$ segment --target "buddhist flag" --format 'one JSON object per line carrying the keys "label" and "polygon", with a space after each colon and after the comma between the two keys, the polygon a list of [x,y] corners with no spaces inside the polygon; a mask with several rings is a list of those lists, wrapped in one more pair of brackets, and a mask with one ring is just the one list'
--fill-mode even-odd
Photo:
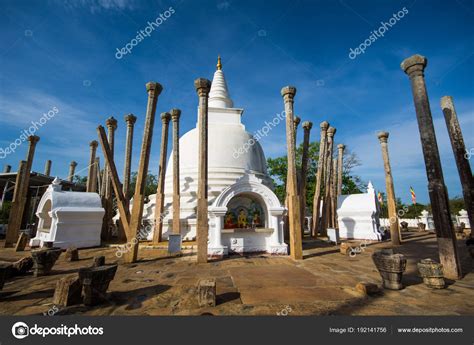
{"label": "buddhist flag", "polygon": [[378,200],[381,205],[383,205],[383,198],[381,192],[378,192],[378,193],[377,197],[378,195]]}
{"label": "buddhist flag", "polygon": [[411,197],[413,204],[416,204],[416,195],[414,190],[413,187],[410,186],[410,191]]}

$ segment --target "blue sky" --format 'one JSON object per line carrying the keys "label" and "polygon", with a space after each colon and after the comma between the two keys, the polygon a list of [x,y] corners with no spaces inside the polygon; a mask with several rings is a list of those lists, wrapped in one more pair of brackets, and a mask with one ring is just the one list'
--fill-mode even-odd
{"label": "blue sky", "polygon": [[[376,189],[385,190],[383,165],[376,131],[390,131],[389,146],[397,196],[409,203],[409,185],[414,186],[419,202],[428,202],[427,182],[409,81],[399,66],[403,59],[417,52],[428,57],[426,78],[446,182],[450,196],[461,195],[461,188],[439,101],[443,95],[453,95],[467,147],[474,148],[473,72],[474,68],[474,6],[472,1],[336,1],[215,1],[165,0],[149,2],[113,0],[49,1],[24,1],[2,0],[0,15],[0,71],[0,148],[5,148],[35,121],[55,106],[60,112],[36,132],[40,137],[33,169],[42,172],[47,158],[53,161],[52,174],[67,177],[69,162],[75,159],[79,164],[76,170],[85,175],[91,140],[97,139],[95,128],[111,115],[119,120],[116,142],[117,167],[122,172],[125,140],[124,114],[137,114],[133,169],[137,167],[147,98],[145,82],[158,81],[165,87],[158,102],[157,113],[176,107],[182,109],[182,134],[195,126],[197,101],[193,80],[199,77],[212,78],[218,53],[222,55],[223,67],[235,106],[244,108],[243,121],[248,131],[255,132],[284,108],[279,89],[288,84],[296,86],[295,112],[305,120],[313,121],[312,139],[319,140],[319,123],[326,120],[337,128],[336,143],[343,143],[358,156],[363,164],[354,171],[365,181],[371,180]],[[116,49],[124,46],[151,22],[172,6],[175,12],[120,60],[115,57]],[[358,46],[386,21],[405,7],[408,13],[356,58],[349,59],[350,49]],[[285,128],[281,125],[261,141],[267,158],[285,154]],[[160,127],[157,121],[149,170],[156,173],[158,165]],[[15,168],[26,153],[26,143],[0,161]]]}

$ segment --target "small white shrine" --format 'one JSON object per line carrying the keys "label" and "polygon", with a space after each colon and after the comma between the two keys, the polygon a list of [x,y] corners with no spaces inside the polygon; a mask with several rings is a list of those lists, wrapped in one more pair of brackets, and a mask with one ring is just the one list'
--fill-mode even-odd
{"label": "small white shrine", "polygon": [[459,215],[457,217],[456,215],[458,225],[462,225],[460,224],[463,223],[465,224],[465,228],[471,229],[470,221],[469,220],[468,213],[466,210],[462,209],[463,210],[459,211]]}
{"label": "small white shrine", "polygon": [[78,248],[82,248],[99,246],[101,242],[101,232],[103,217],[105,212],[102,206],[100,198],[97,193],[92,193],[65,191],[61,190],[60,180],[56,177],[42,197],[39,203],[36,214],[38,221],[37,233],[35,237],[30,240],[30,246],[42,246],[43,242],[54,242],[54,247],[65,248],[72,246]]}
{"label": "small white shrine", "polygon": [[[267,175],[266,159],[260,143],[247,131],[241,121],[244,110],[235,107],[230,97],[221,64],[219,60],[213,79],[209,96],[208,111],[208,172],[209,228],[208,253],[210,257],[219,257],[231,253],[262,252],[288,255],[288,248],[284,242],[281,218],[285,210],[272,190],[272,179]],[[198,176],[198,133],[197,124],[195,128],[184,134],[179,140],[180,156],[181,234],[185,240],[194,240],[196,236],[197,180]],[[172,153],[166,169],[163,229],[163,238],[167,239],[172,230],[173,158]],[[153,224],[156,197],[152,194],[144,208],[143,220],[145,224]],[[147,239],[152,239],[154,233],[150,232]],[[280,125],[286,125],[282,119]]]}
{"label": "small white shrine", "polygon": [[379,213],[378,203],[374,188],[371,182],[369,182],[366,193],[343,195],[338,196],[338,204],[337,209],[339,232],[340,239],[362,239],[379,241],[382,240],[383,234],[380,230]]}
{"label": "small white shrine", "polygon": [[434,224],[433,216],[429,214],[430,213],[426,210],[423,210],[421,211],[420,222],[426,225],[425,230],[433,230],[435,229]]}

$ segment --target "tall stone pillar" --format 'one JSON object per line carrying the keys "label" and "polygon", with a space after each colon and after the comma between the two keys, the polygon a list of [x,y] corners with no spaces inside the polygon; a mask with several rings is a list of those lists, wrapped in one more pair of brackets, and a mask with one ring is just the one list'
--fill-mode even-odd
{"label": "tall stone pillar", "polygon": [[387,201],[388,213],[390,224],[390,228],[391,240],[392,244],[397,246],[401,244],[401,237],[396,207],[396,200],[389,156],[388,149],[388,142],[389,132],[378,132],[378,138],[380,142],[382,150],[382,155],[384,163],[385,177],[386,185]]}
{"label": "tall stone pillar", "polygon": [[[111,180],[109,174],[109,167],[106,163],[104,167],[104,172],[102,188],[104,188],[103,206],[105,210],[104,219],[102,230],[102,239],[106,240],[110,239],[111,233],[111,227],[113,224],[112,220],[113,212],[113,208],[112,189]],[[112,116],[106,120],[107,133],[109,146],[110,146],[112,157],[114,156],[115,131],[117,128],[117,120]]]}
{"label": "tall stone pillar", "polygon": [[329,127],[327,131],[327,148],[325,162],[326,165],[325,170],[325,183],[323,204],[321,224],[321,235],[326,237],[327,233],[327,229],[330,224],[331,214],[331,185],[333,165],[333,148],[334,136],[337,130],[333,127]]}
{"label": "tall stone pillar", "polygon": [[77,162],[73,161],[70,162],[68,177],[68,181],[71,182],[73,182],[73,178],[74,178],[75,171],[77,164]]}
{"label": "tall stone pillar", "polygon": [[21,222],[21,218],[18,220],[18,214],[20,206],[21,200],[22,183],[25,178],[27,162],[23,160],[20,161],[16,176],[15,187],[14,189],[12,202],[10,210],[8,225],[4,246],[5,248],[13,246],[17,239],[18,234],[15,229],[21,225],[17,224]]}
{"label": "tall stone pillar", "polygon": [[201,78],[194,81],[194,83],[199,99],[198,124],[199,145],[198,168],[197,214],[197,263],[203,263],[207,262],[208,250],[208,234],[209,230],[208,217],[208,100],[211,83],[209,80]]}
{"label": "tall stone pillar", "polygon": [[148,95],[147,107],[144,127],[144,131],[141,149],[134,196],[133,197],[133,206],[131,211],[129,232],[127,235],[127,239],[132,238],[132,245],[131,252],[125,256],[125,261],[130,263],[137,261],[138,251],[138,246],[139,240],[136,240],[137,233],[140,231],[144,205],[146,181],[148,171],[151,147],[153,135],[153,130],[155,119],[156,107],[159,96],[163,89],[161,84],[154,82],[147,82],[146,87]]}
{"label": "tall stone pillar", "polygon": [[130,183],[131,169],[132,151],[133,143],[134,125],[137,119],[137,117],[132,114],[127,114],[125,118],[127,128],[126,135],[125,160],[124,165],[123,190],[124,195],[127,201],[129,200]]}
{"label": "tall stone pillar", "polygon": [[94,140],[90,142],[90,154],[88,170],[87,186],[86,191],[88,192],[92,192],[93,187],[92,183],[93,181],[92,180],[94,172],[94,164],[96,155],[96,151],[98,146],[98,141]]}
{"label": "tall stone pillar", "polygon": [[342,189],[343,169],[343,157],[345,148],[345,144],[340,144],[337,146],[338,150],[338,162],[337,181],[337,196],[342,195]]}
{"label": "tall stone pillar", "polygon": [[419,55],[415,55],[406,59],[402,62],[401,67],[410,79],[420,134],[428,181],[428,188],[438,242],[440,261],[443,265],[445,277],[451,279],[459,279],[462,275],[460,262],[457,250],[456,239],[452,222],[451,221],[448,195],[444,180],[433,122],[424,77],[424,70],[427,64],[427,59]]}
{"label": "tall stone pillar", "polygon": [[473,219],[474,207],[474,181],[471,168],[468,159],[468,157],[463,137],[456,112],[454,106],[452,96],[445,96],[441,98],[441,106],[445,119],[453,151],[455,158],[462,187],[464,201],[470,223],[472,228],[474,223]]}
{"label": "tall stone pillar", "polygon": [[50,176],[51,170],[52,161],[51,160],[47,160],[45,164],[44,173],[44,175],[49,176]]}
{"label": "tall stone pillar", "polygon": [[173,207],[173,234],[181,234],[180,213],[180,167],[179,156],[180,158],[179,149],[179,121],[181,113],[181,110],[177,109],[171,109],[171,116],[173,127],[172,137],[173,149],[173,202],[172,200]]}
{"label": "tall stone pillar", "polygon": [[313,201],[313,215],[312,235],[315,239],[318,234],[320,223],[319,216],[320,218],[321,193],[321,189],[325,175],[324,176],[326,154],[327,150],[327,131],[329,126],[328,122],[325,121],[320,124],[321,131],[320,134],[320,139],[319,154],[317,171],[316,176],[316,183],[314,196]]}
{"label": "tall stone pillar", "polygon": [[92,180],[91,182],[92,188],[90,192],[92,192],[96,193],[97,191],[97,189],[100,184],[98,181],[99,181],[99,177],[101,176],[100,163],[100,159],[99,157],[95,157],[94,163],[93,166]]}
{"label": "tall stone pillar", "polygon": [[337,196],[338,166],[338,159],[333,158],[333,170],[332,168],[333,175],[331,179],[331,189],[330,193],[331,205],[331,210],[330,227],[333,228],[338,228],[337,223]]}
{"label": "tall stone pillar", "polygon": [[158,183],[156,196],[155,215],[155,226],[153,238],[153,243],[157,244],[162,241],[163,219],[165,215],[163,214],[164,208],[164,188],[165,184],[166,162],[167,156],[168,134],[169,123],[171,116],[169,112],[165,112],[161,114],[162,126],[161,144],[160,153],[160,157],[158,177]]}
{"label": "tall stone pillar", "polygon": [[[19,233],[27,199],[30,175],[34,157],[35,150],[37,143],[40,139],[38,136],[28,136],[29,145],[26,162],[24,165],[24,169],[22,172],[22,162],[20,165],[17,177],[17,184],[15,188],[14,196],[15,202],[12,203],[7,231],[5,241],[5,247],[9,247],[16,243]],[[15,191],[18,187],[18,192]]]}
{"label": "tall stone pillar", "polygon": [[4,168],[3,173],[9,173],[11,170],[11,165],[5,165]]}
{"label": "tall stone pillar", "polygon": [[[302,125],[304,132],[303,146],[301,168],[300,181],[299,186],[299,190],[301,210],[301,217],[302,231],[304,231],[304,224],[306,213],[306,194],[307,174],[307,170],[309,155],[308,151],[309,151],[310,132],[312,127],[312,122],[308,121],[304,121]],[[308,223],[309,227],[312,226]],[[304,235],[304,232],[301,234]]]}
{"label": "tall stone pillar", "polygon": [[298,194],[297,181],[296,155],[295,140],[295,132],[293,108],[294,101],[294,97],[296,93],[296,87],[288,86],[281,89],[281,94],[284,100],[286,116],[287,150],[288,167],[287,180],[288,202],[288,212],[290,240],[290,254],[292,258],[298,260],[303,259],[302,251],[301,222],[300,202]]}

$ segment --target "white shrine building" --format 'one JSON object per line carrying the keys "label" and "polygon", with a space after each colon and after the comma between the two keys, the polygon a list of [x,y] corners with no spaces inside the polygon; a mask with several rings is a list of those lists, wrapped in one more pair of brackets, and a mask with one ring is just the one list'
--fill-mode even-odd
{"label": "white shrine building", "polygon": [[[209,235],[208,250],[209,256],[220,257],[229,253],[262,252],[274,254],[288,254],[288,249],[283,238],[282,216],[285,210],[272,190],[272,181],[267,172],[265,155],[259,142],[246,130],[241,120],[244,110],[234,107],[219,59],[210,90],[208,108],[208,187],[209,209]],[[184,134],[179,140],[180,154],[181,233],[184,240],[192,240],[196,238],[197,181],[198,177],[198,132],[197,123],[195,128]],[[172,227],[173,163],[172,153],[167,164],[165,183],[165,194],[163,228],[163,238],[167,239]],[[153,194],[144,209],[144,216],[151,224],[154,219],[155,198]],[[154,233],[150,233],[147,239],[152,239]]]}

